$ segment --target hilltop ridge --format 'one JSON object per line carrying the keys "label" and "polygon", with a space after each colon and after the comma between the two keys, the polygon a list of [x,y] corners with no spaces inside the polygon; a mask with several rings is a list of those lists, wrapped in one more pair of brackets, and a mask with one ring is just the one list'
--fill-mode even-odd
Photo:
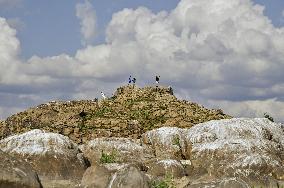
{"label": "hilltop ridge", "polygon": [[171,88],[163,87],[149,87],[140,88],[134,85],[126,85],[118,88],[112,97],[102,100],[88,100],[72,101],[62,102],[64,101],[51,102],[37,106],[11,116],[6,119],[0,130],[0,139],[13,134],[25,132],[34,129],[39,129],[62,134],[69,137],[77,143],[84,143],[98,137],[119,137],[140,138],[143,133],[149,130],[161,127],[164,125],[174,127],[189,128],[196,124],[212,120],[225,119],[232,117],[225,114],[220,110],[209,110],[195,103],[183,100],[179,100],[175,97]]}

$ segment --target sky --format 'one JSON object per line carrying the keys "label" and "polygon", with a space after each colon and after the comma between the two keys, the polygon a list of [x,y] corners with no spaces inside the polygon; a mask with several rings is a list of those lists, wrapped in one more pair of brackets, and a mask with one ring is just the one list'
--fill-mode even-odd
{"label": "sky", "polygon": [[51,0],[47,1],[27,0],[0,0],[0,119],[4,119],[10,115],[36,105],[50,101],[57,100],[92,99],[100,96],[100,91],[104,91],[110,97],[117,87],[127,83],[129,74],[137,77],[137,84],[141,86],[153,84],[155,75],[161,75],[161,83],[166,86],[171,85],[179,98],[193,101],[210,108],[221,108],[224,112],[237,117],[262,117],[266,111],[278,121],[284,122],[284,36],[284,0],[139,0],[135,1],[131,0],[73,0],[63,1]]}

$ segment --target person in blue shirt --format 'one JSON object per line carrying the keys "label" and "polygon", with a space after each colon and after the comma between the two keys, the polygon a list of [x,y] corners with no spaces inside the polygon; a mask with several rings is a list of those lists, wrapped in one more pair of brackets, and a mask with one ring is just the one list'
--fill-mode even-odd
{"label": "person in blue shirt", "polygon": [[131,76],[130,74],[129,78],[129,82],[127,83],[131,84],[132,81]]}
{"label": "person in blue shirt", "polygon": [[136,80],[135,76],[132,80],[133,84],[137,83],[136,82]]}

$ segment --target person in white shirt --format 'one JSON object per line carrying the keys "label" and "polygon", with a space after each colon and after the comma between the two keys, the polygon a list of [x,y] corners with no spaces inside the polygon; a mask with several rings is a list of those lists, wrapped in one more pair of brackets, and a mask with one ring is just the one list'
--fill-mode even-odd
{"label": "person in white shirt", "polygon": [[106,100],[106,97],[104,93],[102,91],[101,94],[104,100],[105,98]]}

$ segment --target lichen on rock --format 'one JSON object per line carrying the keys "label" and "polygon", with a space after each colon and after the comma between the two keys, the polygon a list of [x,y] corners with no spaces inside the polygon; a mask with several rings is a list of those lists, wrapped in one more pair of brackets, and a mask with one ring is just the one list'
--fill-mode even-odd
{"label": "lichen on rock", "polygon": [[40,179],[44,185],[48,185],[49,181],[58,180],[69,180],[75,183],[80,181],[83,174],[87,166],[86,162],[82,154],[78,148],[77,144],[72,141],[67,137],[59,134],[53,133],[49,133],[39,130],[33,130],[26,133],[18,135],[11,136],[0,141],[0,149],[12,155],[20,158],[28,162],[36,171],[39,175]]}

